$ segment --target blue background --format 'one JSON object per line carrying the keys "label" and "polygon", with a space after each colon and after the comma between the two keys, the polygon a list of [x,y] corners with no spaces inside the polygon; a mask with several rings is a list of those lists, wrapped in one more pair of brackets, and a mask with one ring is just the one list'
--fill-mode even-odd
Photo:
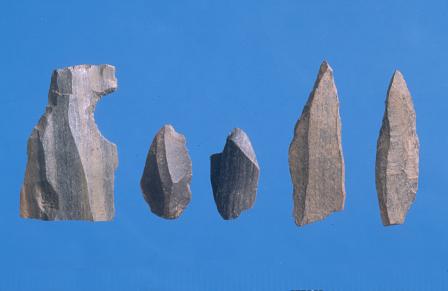
{"label": "blue background", "polygon": [[[448,176],[447,93],[448,1],[388,1],[212,0],[130,1],[78,1],[0,1],[0,150],[1,199],[0,208],[0,290],[284,290],[314,288],[329,290],[448,290],[448,199],[446,183]],[[120,163],[116,175],[116,218],[110,223],[69,222],[46,222],[19,219],[19,192],[25,171],[27,139],[45,108],[52,69],[83,63],[116,65],[119,89],[99,102],[95,116],[103,135],[118,146]],[[292,190],[287,161],[288,148],[296,121],[300,115],[323,59],[327,59],[333,67],[341,105],[343,146],[346,165],[346,209],[329,217],[324,221],[300,228],[295,226],[292,216]],[[390,77],[397,67],[403,72],[415,102],[418,132],[421,144],[419,192],[404,225],[386,228],[381,225],[374,180],[375,147],[384,109],[384,101]],[[155,133],[166,122],[187,136],[187,143],[193,162],[192,201],[180,219],[169,222],[153,215],[144,201],[139,186],[148,148]],[[222,150],[226,136],[235,127],[242,127],[251,138],[261,169],[258,197],[254,207],[233,221],[223,221],[216,210],[209,181],[209,155]]]}

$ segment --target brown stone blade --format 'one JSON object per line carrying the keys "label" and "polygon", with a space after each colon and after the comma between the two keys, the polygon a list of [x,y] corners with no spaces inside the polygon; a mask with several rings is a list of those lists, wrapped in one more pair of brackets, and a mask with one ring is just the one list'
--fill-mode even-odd
{"label": "brown stone blade", "polygon": [[301,116],[295,127],[294,136],[289,149],[289,165],[293,186],[294,207],[293,214],[297,225],[301,226],[323,219],[335,211],[344,210],[345,194],[344,162],[341,141],[341,123],[339,113],[339,101],[331,67],[324,61],[321,65],[314,87],[304,108]]}
{"label": "brown stone blade", "polygon": [[403,224],[407,213],[415,199],[418,186],[419,164],[419,142],[416,130],[416,116],[411,96],[402,74],[397,70],[393,76],[387,93],[386,106],[381,129],[377,144],[376,165],[376,185],[382,221],[385,226]]}

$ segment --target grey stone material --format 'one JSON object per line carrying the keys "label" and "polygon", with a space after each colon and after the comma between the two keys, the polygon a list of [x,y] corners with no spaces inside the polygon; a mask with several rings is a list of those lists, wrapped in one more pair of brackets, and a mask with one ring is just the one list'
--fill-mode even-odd
{"label": "grey stone material", "polygon": [[227,138],[226,144],[222,153],[213,154],[211,157],[211,181],[214,198],[218,211],[223,219],[227,220],[237,218],[243,211],[252,207],[255,201],[258,184],[259,173],[260,169],[253,149],[249,138],[243,130],[236,127]]}
{"label": "grey stone material", "polygon": [[294,129],[294,136],[289,148],[289,167],[293,185],[293,192],[294,206],[293,213],[296,224],[300,226],[321,220],[334,212],[343,210],[345,201],[345,183],[344,162],[341,141],[341,123],[339,113],[339,101],[332,70],[328,63],[324,61],[321,65],[314,87],[304,108],[301,116]]}
{"label": "grey stone material", "polygon": [[149,150],[143,174],[141,180],[141,187],[145,200],[149,205],[152,212],[161,217],[168,219],[174,219],[179,217],[190,202],[191,198],[190,184],[192,176],[192,162],[189,156],[186,146],[186,140],[183,134],[177,133],[171,125],[165,125],[159,131],[154,138]]}
{"label": "grey stone material", "polygon": [[107,221],[114,218],[114,173],[118,164],[117,147],[104,138],[99,131],[94,119],[95,106],[102,96],[113,92],[117,87],[117,81],[115,77],[115,67],[108,65],[79,65],[55,70],[52,75],[46,111],[32,132],[28,142],[28,159],[24,181],[20,195],[20,215],[24,218],[32,218],[46,220],[78,220]]}
{"label": "grey stone material", "polygon": [[404,223],[407,213],[415,199],[418,187],[419,165],[419,140],[416,131],[416,115],[413,104],[411,95],[402,74],[397,70],[392,77],[387,94],[386,106],[381,128],[377,144],[376,163],[376,186],[377,190],[382,222],[386,226],[400,224]]}

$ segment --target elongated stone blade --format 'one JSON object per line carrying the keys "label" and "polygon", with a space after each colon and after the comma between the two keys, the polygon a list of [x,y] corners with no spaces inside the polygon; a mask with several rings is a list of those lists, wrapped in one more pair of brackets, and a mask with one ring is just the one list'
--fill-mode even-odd
{"label": "elongated stone blade", "polygon": [[118,163],[118,159],[116,146],[105,139],[99,131],[94,119],[94,112],[96,104],[102,96],[113,92],[117,87],[117,81],[115,77],[115,67],[108,65],[80,65],[56,70],[52,76],[46,111],[34,129],[28,141],[28,159],[25,177],[20,196],[20,215],[24,218],[33,218],[45,220],[79,220],[108,221],[114,217],[114,173]]}
{"label": "elongated stone blade", "polygon": [[236,127],[227,138],[223,152],[211,156],[211,181],[214,198],[218,211],[223,219],[227,220],[236,218],[244,211],[252,207],[255,201],[258,184],[259,170],[259,166],[249,138],[243,130]]}
{"label": "elongated stone blade", "polygon": [[289,165],[293,186],[294,209],[293,214],[297,225],[302,226],[323,219],[335,211],[344,210],[345,194],[344,162],[341,141],[341,123],[339,113],[339,101],[331,67],[324,61],[321,66],[314,87],[304,108],[301,116],[295,127],[294,136],[289,149]]}
{"label": "elongated stone blade", "polygon": [[418,186],[419,164],[419,140],[416,131],[416,116],[411,95],[402,74],[397,70],[393,76],[387,93],[386,106],[381,129],[377,144],[376,167],[376,185],[382,221],[385,226],[400,224],[404,223],[407,213],[415,199]]}
{"label": "elongated stone blade", "polygon": [[179,217],[190,202],[191,198],[190,184],[192,176],[192,163],[187,150],[185,137],[181,134],[177,133],[171,125],[166,125],[159,130],[154,139],[149,150],[143,174],[141,180],[141,188],[145,199],[149,205],[152,212],[161,217],[169,219],[174,219]]}

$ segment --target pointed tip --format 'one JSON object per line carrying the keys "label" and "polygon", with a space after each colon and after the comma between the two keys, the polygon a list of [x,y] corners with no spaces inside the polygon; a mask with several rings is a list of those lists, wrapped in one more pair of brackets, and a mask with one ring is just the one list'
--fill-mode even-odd
{"label": "pointed tip", "polygon": [[170,124],[165,124],[162,128],[163,131],[175,131],[173,126]]}
{"label": "pointed tip", "polygon": [[248,143],[249,139],[247,135],[242,129],[238,128],[234,128],[228,136],[227,139],[232,141],[239,145],[239,146],[244,145]]}
{"label": "pointed tip", "polygon": [[394,72],[393,77],[393,79],[400,78],[400,79],[404,79],[403,75],[397,68]]}
{"label": "pointed tip", "polygon": [[240,128],[234,128],[229,135],[230,140],[231,139],[234,139],[239,137],[242,136],[246,136],[246,133]]}
{"label": "pointed tip", "polygon": [[[325,59],[321,64],[319,70],[317,77],[314,84],[312,92],[314,92],[321,82],[321,81],[324,77],[325,76],[329,76],[330,79],[333,79],[333,70],[329,64]],[[310,95],[313,96],[313,94]]]}
{"label": "pointed tip", "polygon": [[167,140],[173,141],[174,140],[180,141],[185,144],[186,144],[186,140],[185,136],[181,133],[176,131],[176,130],[173,125],[169,124],[165,124],[158,132],[156,136],[160,136],[161,137],[167,142]]}
{"label": "pointed tip", "polygon": [[234,141],[236,144],[241,145],[245,145],[250,144],[250,141],[248,135],[240,128],[234,128],[228,136],[228,139]]}
{"label": "pointed tip", "polygon": [[325,75],[328,73],[332,76],[333,74],[333,70],[329,64],[325,59],[321,64],[319,70],[318,75],[316,80],[315,85],[314,87],[316,88],[320,81],[323,77]]}
{"label": "pointed tip", "polygon": [[321,64],[320,68],[319,73],[322,74],[328,71],[331,71],[332,73],[333,70],[327,61],[328,60],[323,60],[323,62]]}
{"label": "pointed tip", "polygon": [[227,141],[231,141],[237,145],[246,155],[249,159],[251,159],[258,167],[258,163],[256,157],[255,152],[253,148],[249,137],[242,129],[238,128],[234,128],[227,138]]}
{"label": "pointed tip", "polygon": [[390,82],[390,86],[397,84],[406,84],[406,82],[402,73],[398,69],[396,70],[395,70],[392,77]]}
{"label": "pointed tip", "polygon": [[160,138],[165,140],[167,136],[170,136],[177,132],[176,131],[171,124],[165,124],[158,130],[154,138],[154,140]]}

